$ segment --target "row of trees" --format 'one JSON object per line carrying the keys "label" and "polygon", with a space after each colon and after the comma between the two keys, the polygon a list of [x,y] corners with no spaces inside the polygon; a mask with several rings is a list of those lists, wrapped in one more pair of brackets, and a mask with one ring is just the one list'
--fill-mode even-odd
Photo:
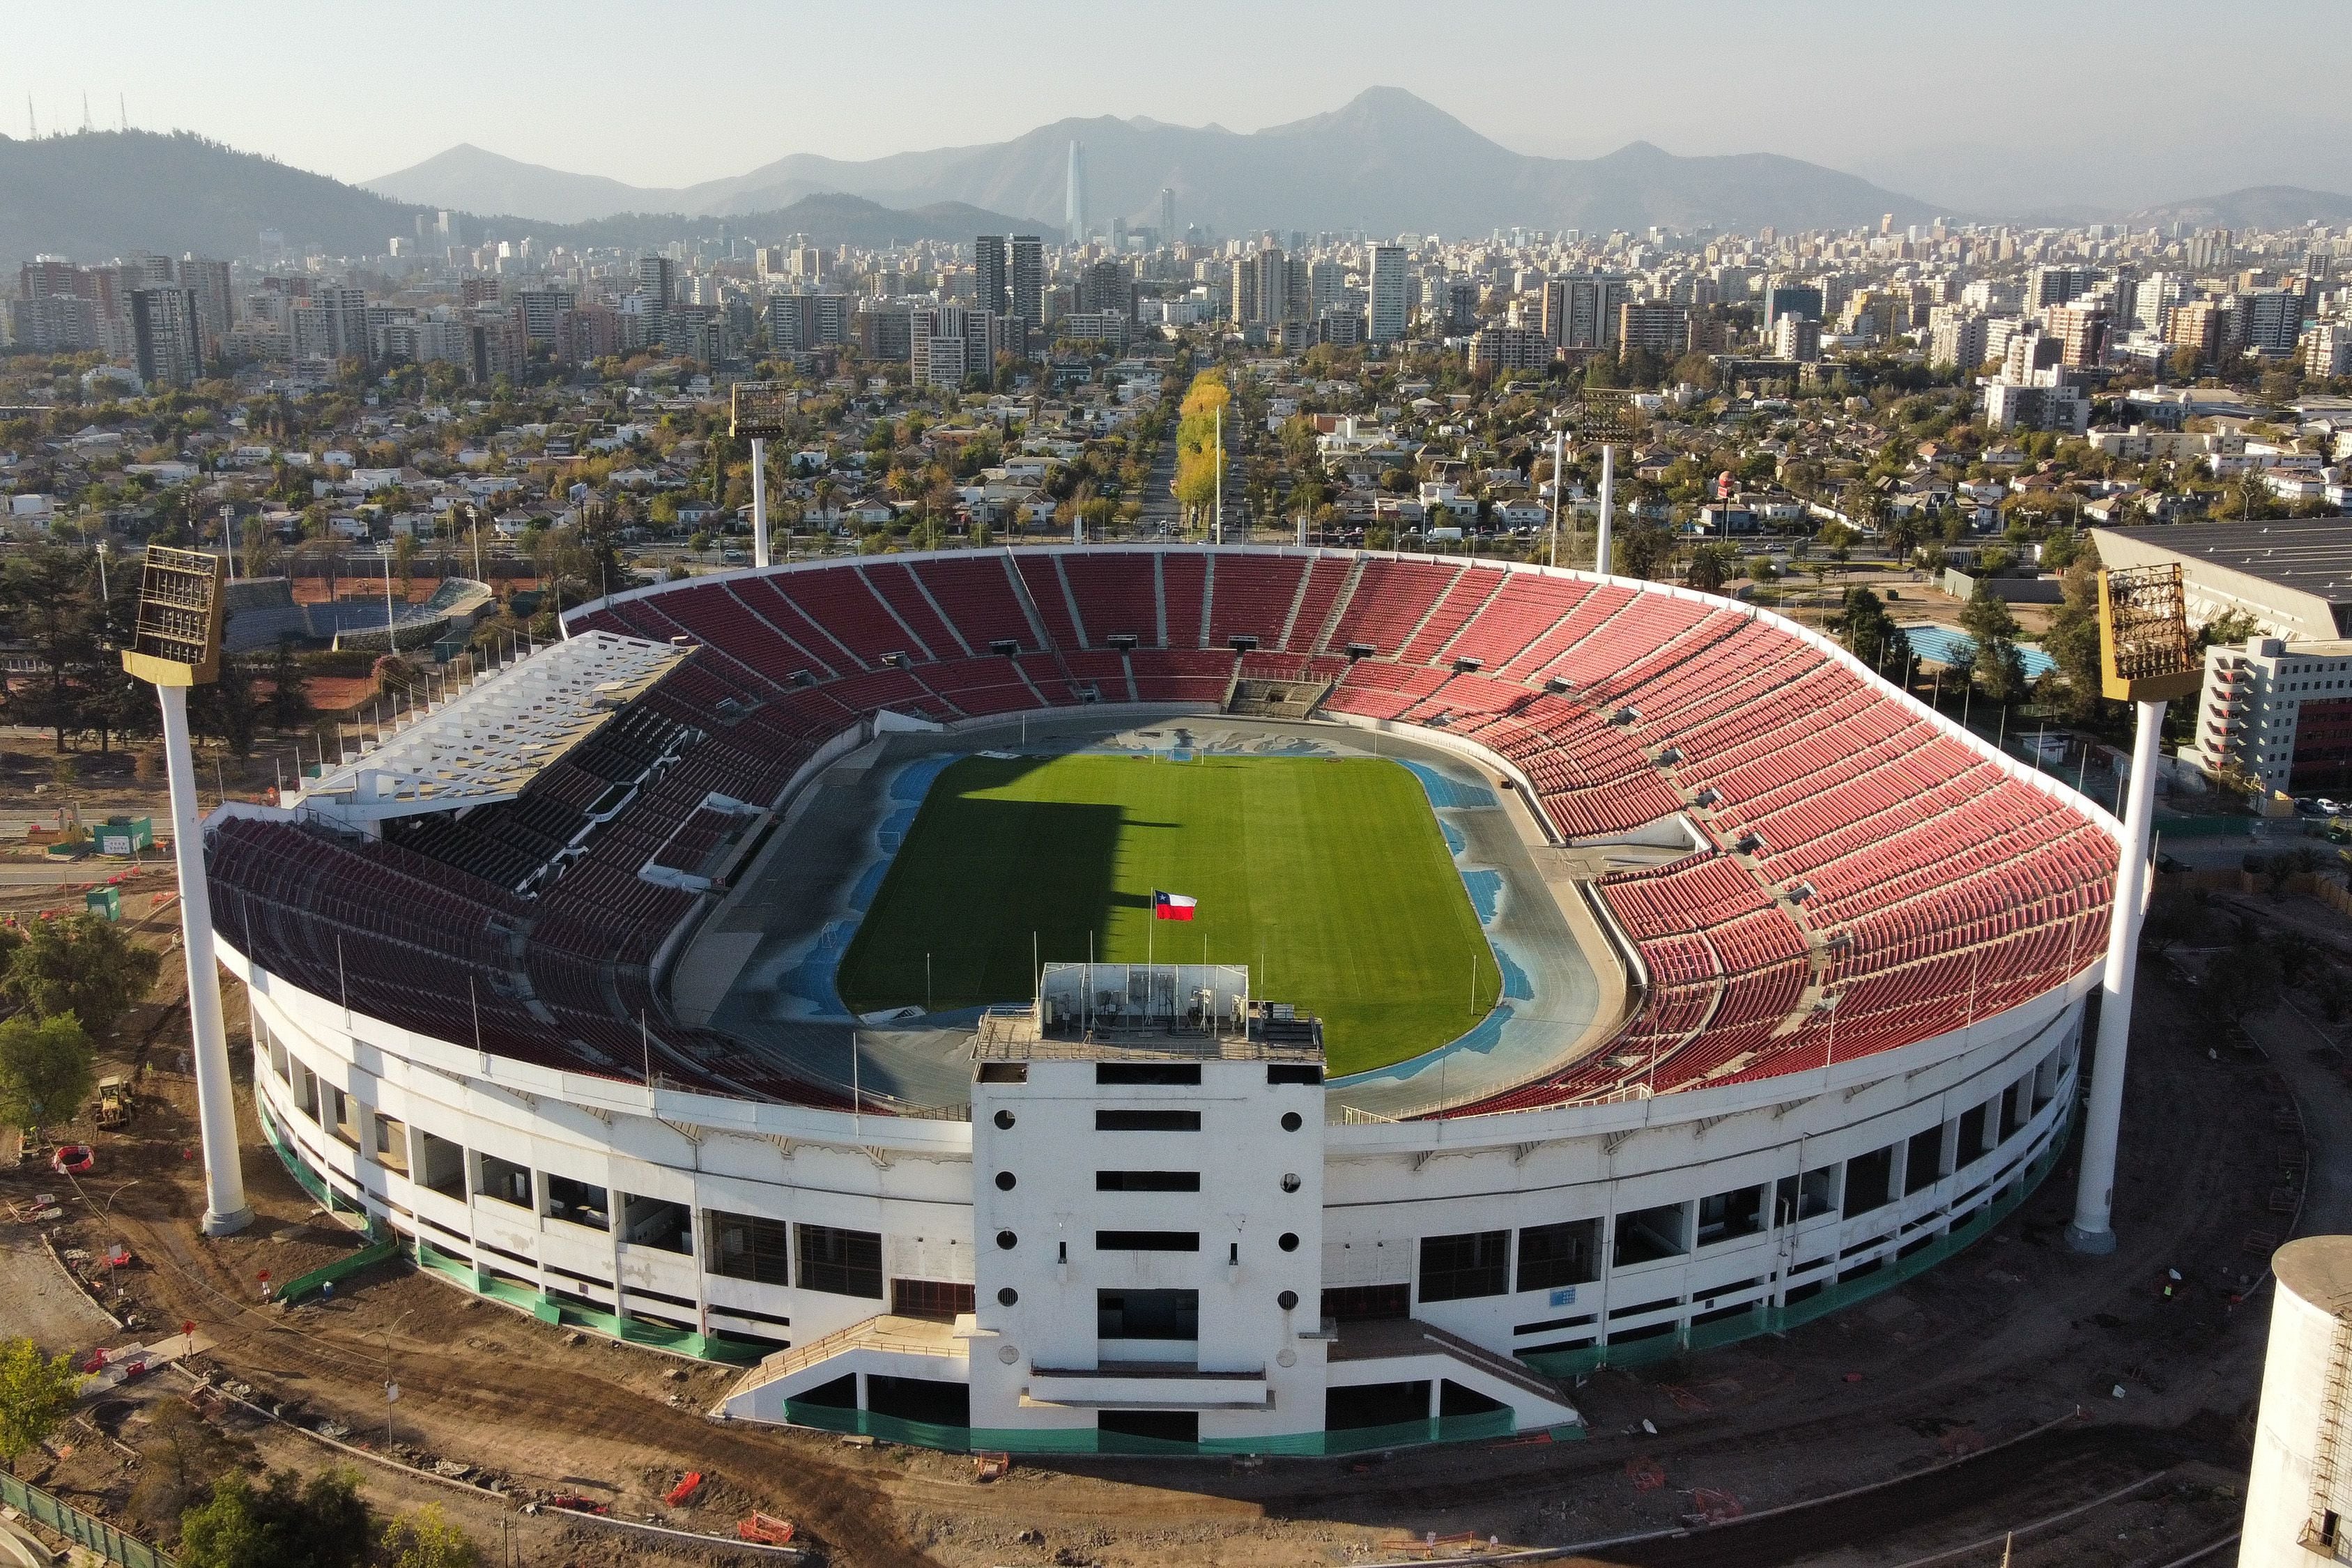
{"label": "row of trees", "polygon": [[152,985],[163,963],[160,952],[131,941],[121,928],[94,914],[83,913],[26,927],[0,926],[0,1004],[16,1010],[0,1024],[0,1121],[33,1131],[70,1121],[79,1114],[94,1086],[93,1040],[106,1037]]}

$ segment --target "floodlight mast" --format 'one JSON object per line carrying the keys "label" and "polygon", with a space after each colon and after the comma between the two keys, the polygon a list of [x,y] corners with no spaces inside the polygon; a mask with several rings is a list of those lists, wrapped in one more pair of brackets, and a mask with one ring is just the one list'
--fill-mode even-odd
{"label": "floodlight mast", "polygon": [[226,558],[201,552],[151,546],[146,552],[133,643],[121,656],[127,673],[155,685],[160,703],[172,815],[173,856],[177,871],[206,1194],[203,1228],[206,1235],[227,1235],[244,1228],[253,1217],[242,1181],[233,1097],[187,713],[188,690],[217,678],[226,616]]}
{"label": "floodlight mast", "polygon": [[2114,1182],[2138,943],[2151,852],[2154,783],[2165,707],[2169,700],[2192,694],[2201,683],[2201,669],[2188,630],[2180,567],[2173,564],[2099,572],[2102,690],[2110,699],[2131,701],[2135,708],[2135,739],[2110,923],[2093,1077],[2089,1084],[2075,1212],[2065,1234],[2070,1248],[2086,1254],[2110,1254],[2117,1244],[2111,1227]]}
{"label": "floodlight mast", "polygon": [[750,441],[752,502],[752,564],[764,570],[771,563],[766,497],[765,452],[767,440],[782,436],[784,417],[791,406],[790,395],[780,383],[737,383],[732,389],[730,435]]}

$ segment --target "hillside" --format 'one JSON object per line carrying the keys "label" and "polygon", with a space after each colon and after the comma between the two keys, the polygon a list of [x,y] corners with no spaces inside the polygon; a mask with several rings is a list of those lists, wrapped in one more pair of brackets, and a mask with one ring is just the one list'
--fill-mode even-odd
{"label": "hillside", "polygon": [[[30,141],[0,137],[0,265],[50,252],[93,262],[139,251],[234,257],[256,255],[260,230],[275,227],[296,250],[315,243],[331,255],[381,256],[390,237],[414,235],[416,218],[445,204],[406,203],[189,134],[96,132]],[[727,227],[765,241],[803,232],[819,243],[878,246],[925,239],[969,239],[974,232],[1059,231],[951,201],[930,201],[904,212],[854,195],[804,193],[769,210],[729,215]],[[712,226],[712,220],[668,211],[629,212],[582,224],[558,224],[459,207],[468,238],[533,237],[548,244],[648,248]]]}
{"label": "hillside", "polygon": [[370,184],[373,188],[420,202],[491,205],[547,218],[570,217],[593,207],[719,216],[772,212],[816,192],[844,193],[906,210],[956,201],[1021,217],[1024,227],[1063,214],[1069,142],[1086,144],[1090,209],[1098,218],[1157,224],[1160,189],[1175,191],[1180,223],[1202,223],[1230,236],[1270,227],[1471,234],[1509,225],[1583,228],[1819,226],[1873,222],[1886,212],[1907,223],[1935,216],[1927,205],[1834,170],[1772,154],[1683,158],[1642,142],[1591,161],[1542,158],[1513,153],[1403,89],[1372,88],[1338,110],[1249,133],[1114,117],[1061,120],[1001,143],[907,153],[859,163],[794,153],[735,177],[675,189],[640,188],[519,163],[467,145]]}
{"label": "hillside", "polygon": [[2314,219],[2331,226],[2352,222],[2352,196],[2289,185],[2263,185],[2158,205],[2134,212],[2126,221],[2135,228],[2178,222],[2202,227],[2220,226],[2232,229],[2291,227]]}

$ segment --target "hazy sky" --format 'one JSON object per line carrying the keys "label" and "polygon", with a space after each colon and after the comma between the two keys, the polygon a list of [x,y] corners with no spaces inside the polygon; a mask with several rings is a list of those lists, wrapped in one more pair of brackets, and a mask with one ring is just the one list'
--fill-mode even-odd
{"label": "hazy sky", "polygon": [[351,181],[393,173],[459,141],[555,167],[665,186],[738,173],[793,151],[847,158],[1002,139],[1066,115],[1120,114],[1245,131],[1327,110],[1374,83],[1405,87],[1518,152],[1586,157],[1641,138],[1679,153],[1773,151],[1846,169],[1952,209],[1992,212],[2052,202],[2125,206],[2266,183],[2352,189],[2352,98],[2342,89],[2343,5],[2315,0],[1982,0],[1932,6],[1911,0],[1650,0],[1633,5],[1570,0],[1195,0],[1191,4],[891,1],[879,5],[677,0],[272,5],[252,0],[110,0],[104,5],[44,7],[0,48],[0,131],[21,135],[27,96],[42,131],[95,121],[185,129]]}

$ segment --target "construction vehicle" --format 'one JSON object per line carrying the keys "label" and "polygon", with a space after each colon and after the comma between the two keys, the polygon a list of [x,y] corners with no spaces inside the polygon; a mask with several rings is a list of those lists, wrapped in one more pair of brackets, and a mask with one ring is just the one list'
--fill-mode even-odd
{"label": "construction vehicle", "polygon": [[100,1128],[118,1128],[128,1122],[131,1112],[133,1097],[129,1079],[121,1074],[111,1074],[100,1079],[97,1086],[98,1102],[95,1115],[97,1123]]}

